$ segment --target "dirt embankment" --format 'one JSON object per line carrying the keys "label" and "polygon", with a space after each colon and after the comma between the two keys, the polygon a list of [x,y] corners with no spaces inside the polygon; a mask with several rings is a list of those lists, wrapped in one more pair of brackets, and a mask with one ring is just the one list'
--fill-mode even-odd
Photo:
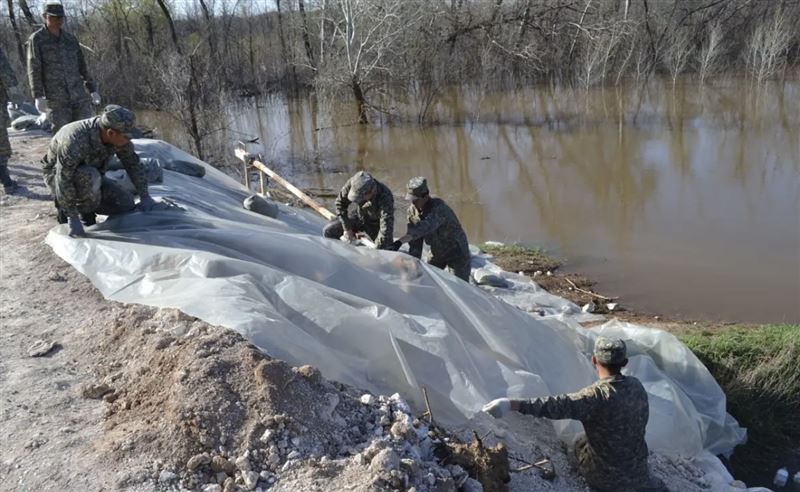
{"label": "dirt embankment", "polygon": [[[18,195],[0,197],[0,432],[5,438],[0,451],[0,482],[5,490],[192,490],[205,492],[243,490],[414,490],[418,491],[505,490],[505,474],[491,458],[480,457],[483,469],[441,450],[460,435],[435,429],[398,396],[373,396],[326,379],[312,366],[293,368],[266,355],[237,334],[174,311],[106,301],[85,278],[55,256],[42,240],[55,222],[52,204],[41,182],[37,163],[48,140],[14,137],[11,171],[25,189]],[[486,445],[502,455],[503,449],[493,447],[503,440],[515,467],[549,456],[557,475],[551,483],[535,469],[511,473],[510,490],[585,490],[583,482],[574,472],[570,459],[548,423],[520,416],[498,423],[483,419],[475,422]],[[654,471],[681,490],[705,490],[709,485],[695,467],[652,456]],[[463,429],[463,439],[470,440],[471,430]]]}

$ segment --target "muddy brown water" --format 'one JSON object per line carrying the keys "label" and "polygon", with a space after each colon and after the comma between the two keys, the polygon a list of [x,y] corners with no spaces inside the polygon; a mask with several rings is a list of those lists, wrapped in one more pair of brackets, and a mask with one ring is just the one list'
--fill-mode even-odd
{"label": "muddy brown water", "polygon": [[[291,101],[276,97],[242,103],[231,110],[229,141],[257,135],[263,145],[251,145],[249,150],[263,152],[279,172],[303,187],[337,190],[355,170],[367,169],[401,196],[409,177],[425,175],[434,194],[445,198],[458,214],[473,244],[490,240],[538,245],[568,259],[568,267],[599,281],[599,290],[621,296],[625,305],[668,315],[742,322],[800,322],[800,81],[773,83],[758,89],[746,80],[714,81],[704,87],[686,80],[673,88],[670,82],[655,80],[644,87],[581,89],[544,88],[499,92],[464,89],[439,91],[426,111],[424,124],[418,124],[421,97],[393,105],[390,112],[403,118],[380,117],[367,127],[359,126],[350,105],[323,105],[311,97]],[[181,141],[181,132],[161,115],[143,114],[142,120],[158,127],[167,140]],[[397,236],[404,232],[404,201],[399,200]]]}

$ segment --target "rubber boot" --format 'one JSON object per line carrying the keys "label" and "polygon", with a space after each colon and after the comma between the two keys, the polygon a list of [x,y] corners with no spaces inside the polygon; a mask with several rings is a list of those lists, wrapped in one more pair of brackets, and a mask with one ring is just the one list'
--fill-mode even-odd
{"label": "rubber boot", "polygon": [[66,213],[60,208],[58,202],[54,200],[54,204],[56,208],[57,212],[57,214],[56,218],[58,223],[61,224],[65,224],[69,221],[68,220]]}

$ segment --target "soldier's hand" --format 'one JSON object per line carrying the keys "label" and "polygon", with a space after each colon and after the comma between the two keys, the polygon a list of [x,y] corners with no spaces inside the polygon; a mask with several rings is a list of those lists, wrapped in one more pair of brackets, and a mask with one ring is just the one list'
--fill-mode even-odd
{"label": "soldier's hand", "polygon": [[356,235],[354,231],[350,229],[348,229],[344,231],[344,236],[343,236],[346,242],[350,242],[351,243],[355,241],[356,239]]}
{"label": "soldier's hand", "polygon": [[147,194],[140,196],[140,200],[137,206],[138,209],[144,212],[147,212],[151,211],[155,204],[155,201]]}
{"label": "soldier's hand", "polygon": [[91,95],[92,104],[98,107],[101,103],[101,97],[98,92],[92,92]]}
{"label": "soldier's hand", "polygon": [[79,216],[77,215],[71,215],[67,218],[69,230],[69,236],[74,238],[75,237],[86,237],[86,233],[82,224]]}
{"label": "soldier's hand", "polygon": [[402,245],[403,244],[400,240],[396,240],[388,246],[385,248],[388,250],[394,251],[398,251]]}
{"label": "soldier's hand", "polygon": [[495,418],[501,418],[508,414],[511,410],[511,403],[510,399],[506,398],[500,398],[492,401],[482,407],[482,411],[489,414]]}
{"label": "soldier's hand", "polygon": [[49,108],[48,107],[48,103],[46,97],[35,98],[35,106],[38,112],[42,114],[46,114]]}

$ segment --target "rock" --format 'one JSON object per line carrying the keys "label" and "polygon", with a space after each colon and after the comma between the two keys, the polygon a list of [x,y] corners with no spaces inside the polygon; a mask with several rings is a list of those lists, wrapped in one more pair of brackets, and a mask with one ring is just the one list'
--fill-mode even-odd
{"label": "rock", "polygon": [[454,481],[450,478],[438,480],[432,490],[435,492],[456,492],[456,487]]}
{"label": "rock", "polygon": [[618,303],[607,303],[606,306],[609,312],[613,312],[617,310],[618,308]]}
{"label": "rock", "polygon": [[593,303],[588,303],[584,305],[583,305],[581,309],[582,312],[587,313],[591,313],[595,311],[595,307]]}
{"label": "rock", "polygon": [[176,159],[162,161],[161,163],[164,169],[195,177],[203,177],[205,174],[205,168],[201,165],[193,162]]}
{"label": "rock", "polygon": [[360,401],[362,404],[372,406],[375,402],[375,398],[373,395],[369,394],[365,394],[361,396]]}
{"label": "rock", "polygon": [[419,465],[417,461],[412,459],[405,458],[400,460],[400,469],[406,473],[411,477],[416,477],[419,473]]}
{"label": "rock", "polygon": [[296,450],[292,450],[287,456],[287,459],[290,460],[294,460],[299,458],[300,457],[300,453]]}
{"label": "rock", "polygon": [[295,369],[295,372],[300,375],[307,379],[311,382],[316,384],[320,382],[322,378],[321,372],[316,368],[310,365],[303,365]]}
{"label": "rock", "polygon": [[218,484],[207,484],[202,487],[202,492],[222,492],[222,486]]}
{"label": "rock", "polygon": [[279,213],[279,208],[275,203],[268,201],[260,196],[256,195],[252,195],[243,200],[243,207],[248,210],[252,211],[259,214],[273,218],[277,217]]}
{"label": "rock", "polygon": [[228,477],[225,481],[223,485],[223,492],[235,492],[236,490],[236,486],[235,481],[232,477]]}
{"label": "rock", "polygon": [[246,471],[242,473],[243,482],[247,490],[254,490],[256,487],[258,482],[259,476],[256,472],[252,471]]}
{"label": "rock", "polygon": [[251,468],[251,466],[247,456],[241,456],[235,460],[235,464],[236,468],[243,472],[245,471],[249,471]]}
{"label": "rock", "polygon": [[461,489],[462,492],[484,492],[483,486],[480,482],[472,478],[467,478],[465,482],[462,484]]}
{"label": "rock", "polygon": [[57,344],[55,342],[42,340],[40,339],[35,342],[29,347],[28,352],[29,357],[41,357],[46,355],[50,352],[55,348]]}
{"label": "rock", "polygon": [[479,285],[484,285],[501,288],[505,288],[509,285],[507,281],[500,276],[484,268],[479,268],[472,271],[472,275],[475,281]]}
{"label": "rock", "polygon": [[551,276],[553,275],[552,271],[547,271],[546,274],[546,276]]}
{"label": "rock", "polygon": [[399,393],[394,393],[390,398],[391,401],[394,402],[395,408],[405,413],[409,414],[411,413],[411,409],[407,402],[401,397]]}
{"label": "rock", "polygon": [[58,272],[52,272],[47,276],[48,280],[56,282],[62,282],[66,281],[66,278]]}
{"label": "rock", "polygon": [[404,420],[398,420],[391,426],[390,431],[390,435],[397,440],[411,440],[416,437],[417,437],[416,433],[410,423]]}
{"label": "rock", "polygon": [[212,470],[216,473],[223,472],[228,475],[232,475],[235,473],[236,469],[235,465],[225,458],[221,456],[217,455],[212,458],[211,462],[211,466]]}
{"label": "rock", "polygon": [[400,460],[398,455],[392,448],[386,448],[377,453],[372,459],[370,465],[370,469],[374,472],[397,470],[400,465]]}
{"label": "rock", "polygon": [[88,384],[83,386],[81,391],[82,397],[90,399],[100,399],[107,394],[112,392],[115,390],[106,383],[100,383],[98,384]]}
{"label": "rock", "polygon": [[264,433],[260,438],[261,441],[267,443],[271,441],[275,433],[276,432],[271,429],[267,429]]}
{"label": "rock", "polygon": [[339,396],[335,393],[329,393],[325,395],[326,405],[319,410],[320,417],[324,420],[328,421],[332,420],[334,411],[339,404],[340,400]]}
{"label": "rock", "polygon": [[207,465],[212,461],[210,457],[207,453],[203,453],[194,456],[188,460],[186,466],[189,471],[193,472],[199,468],[200,466]]}
{"label": "rock", "polygon": [[177,474],[167,470],[162,470],[159,475],[158,479],[159,483],[165,483],[176,480],[179,476]]}

